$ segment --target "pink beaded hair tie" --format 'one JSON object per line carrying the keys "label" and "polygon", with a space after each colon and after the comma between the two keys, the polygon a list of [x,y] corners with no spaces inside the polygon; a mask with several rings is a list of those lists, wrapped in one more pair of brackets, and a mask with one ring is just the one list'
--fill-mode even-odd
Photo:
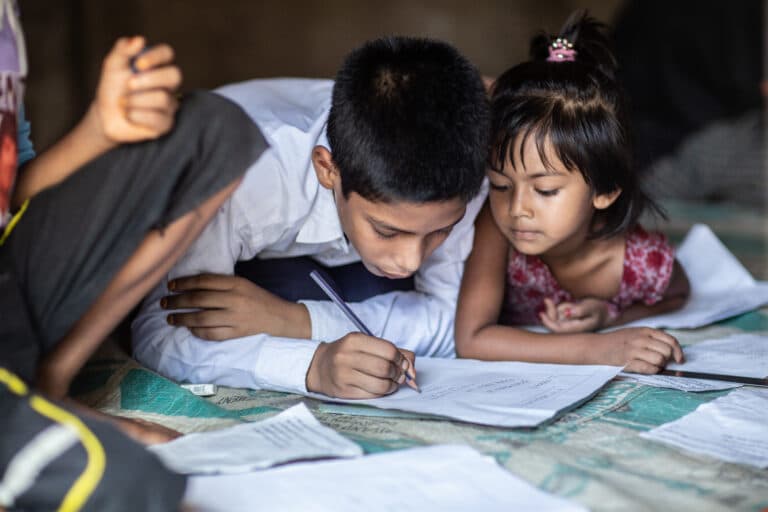
{"label": "pink beaded hair tie", "polygon": [[577,53],[575,49],[573,49],[573,44],[564,38],[557,38],[548,46],[549,56],[546,60],[549,62],[558,62],[575,61]]}

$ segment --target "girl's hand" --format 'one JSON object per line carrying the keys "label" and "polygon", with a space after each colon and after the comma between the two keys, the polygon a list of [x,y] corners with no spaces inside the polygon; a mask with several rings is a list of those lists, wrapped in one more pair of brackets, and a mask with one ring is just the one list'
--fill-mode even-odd
{"label": "girl's hand", "polygon": [[[178,104],[175,93],[182,81],[180,69],[173,64],[174,52],[170,46],[163,44],[152,46],[142,53],[146,43],[144,37],[120,38],[104,60],[95,98],[89,111],[100,133],[108,143],[117,144],[142,141],[156,138],[166,133],[172,128]],[[131,61],[134,57],[135,73],[131,67]]]}
{"label": "girl's hand", "polygon": [[672,360],[681,364],[684,360],[682,349],[674,337],[660,330],[644,327],[639,328],[627,328],[597,335],[600,337],[597,344],[594,348],[598,353],[596,359],[605,364],[624,366],[625,371],[637,373],[652,374],[658,373]]}
{"label": "girl's hand", "polygon": [[540,318],[544,326],[554,333],[567,333],[590,332],[604,327],[610,318],[608,302],[600,299],[588,298],[573,302],[562,302],[556,305],[553,300],[546,298],[545,303],[545,311],[540,314]]}

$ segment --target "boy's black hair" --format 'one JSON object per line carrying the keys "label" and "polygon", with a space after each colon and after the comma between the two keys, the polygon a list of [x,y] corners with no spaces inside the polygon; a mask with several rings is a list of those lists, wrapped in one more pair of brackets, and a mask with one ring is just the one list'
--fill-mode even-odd
{"label": "boy's black hair", "polygon": [[[557,36],[539,35],[531,42],[531,60],[513,67],[500,76],[493,88],[491,131],[493,146],[488,162],[492,169],[501,171],[507,158],[515,162],[510,152],[519,146],[521,158],[523,143],[529,137],[533,137],[544,165],[550,165],[545,156],[545,145],[548,140],[557,156],[569,171],[578,169],[596,194],[606,194],[620,189],[621,193],[612,205],[595,216],[591,238],[606,238],[622,233],[634,226],[646,207],[662,213],[658,207],[642,190],[632,163],[624,94],[616,79],[617,63],[610,49],[606,26],[587,16],[586,11],[578,11],[571,15]],[[576,52],[574,60],[547,61],[555,37],[566,39]]]}
{"label": "boy's black hair", "polygon": [[467,202],[478,193],[483,179],[488,147],[489,106],[482,81],[478,72],[456,49],[445,43],[428,39],[404,37],[387,37],[367,42],[347,57],[336,77],[327,131],[333,159],[340,172],[344,197],[354,192],[370,200],[387,202],[402,201],[418,203],[459,198]]}

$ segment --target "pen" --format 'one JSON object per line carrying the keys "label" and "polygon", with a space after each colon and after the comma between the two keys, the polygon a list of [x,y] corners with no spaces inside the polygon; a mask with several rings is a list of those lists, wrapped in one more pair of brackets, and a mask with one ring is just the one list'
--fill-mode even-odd
{"label": "pen", "polygon": [[768,387],[768,378],[758,378],[742,376],[728,375],[682,370],[663,369],[659,374],[675,377],[698,379],[705,379],[741,383],[756,386]]}
{"label": "pen", "polygon": [[[312,270],[309,275],[330,299],[347,317],[356,327],[361,332],[369,336],[374,335],[345,302],[338,293],[322,276],[319,272]],[[421,392],[413,377],[405,371],[405,378],[417,392]]]}

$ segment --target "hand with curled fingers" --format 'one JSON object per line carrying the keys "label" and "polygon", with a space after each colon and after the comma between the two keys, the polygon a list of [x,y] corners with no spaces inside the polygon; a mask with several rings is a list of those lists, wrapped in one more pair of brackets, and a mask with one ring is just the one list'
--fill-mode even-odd
{"label": "hand with curled fingers", "polygon": [[156,138],[166,133],[172,128],[178,104],[176,93],[183,78],[178,67],[173,63],[174,55],[173,49],[164,43],[145,48],[146,42],[142,36],[118,39],[111,51],[104,59],[97,91],[89,113],[93,113],[101,133],[107,141],[117,144],[143,141]]}
{"label": "hand with curled fingers", "polygon": [[121,417],[115,419],[116,425],[122,432],[132,438],[133,440],[145,445],[153,445],[168,442],[182,436],[180,432],[171,429],[160,424],[137,418],[131,418]]}
{"label": "hand with curled fingers", "polygon": [[636,327],[620,329],[598,335],[598,343],[596,347],[601,364],[608,364],[618,366],[624,366],[625,371],[634,373],[653,374],[658,373],[671,361],[681,364],[684,360],[682,348],[676,338],[660,330],[646,327]]}
{"label": "hand with curled fingers", "polygon": [[406,381],[406,372],[411,378],[411,382],[416,382],[415,357],[413,352],[398,348],[393,344],[385,340],[360,333],[349,333],[337,341],[330,343],[323,343],[318,346],[306,376],[306,385],[308,390],[333,397],[353,399],[375,398],[393,393]]}
{"label": "hand with curled fingers", "polygon": [[607,301],[594,298],[587,298],[572,302],[562,302],[556,305],[552,299],[544,298],[545,310],[540,313],[540,320],[545,327],[555,333],[574,333],[595,331],[606,326],[610,318],[610,309]]}
{"label": "hand with curled fingers", "polygon": [[169,281],[168,288],[173,293],[160,299],[160,306],[166,310],[196,310],[183,312],[171,312],[167,317],[168,324],[180,327],[187,327],[196,337],[207,340],[218,341],[262,333],[274,336],[307,339],[311,337],[311,322],[308,311],[302,304],[287,301],[273,294],[244,278],[230,275],[201,274],[193,276],[181,277]]}

